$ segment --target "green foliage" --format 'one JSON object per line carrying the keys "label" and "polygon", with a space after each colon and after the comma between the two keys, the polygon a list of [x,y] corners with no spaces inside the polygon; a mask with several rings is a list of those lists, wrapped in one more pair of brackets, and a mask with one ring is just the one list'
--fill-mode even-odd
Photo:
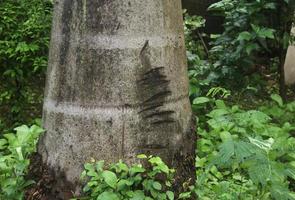
{"label": "green foliage", "polygon": [[[295,138],[291,136],[295,129],[294,117],[289,116],[295,116],[295,102],[284,105],[281,98],[277,95],[272,95],[273,102],[256,110],[242,110],[238,105],[228,106],[221,100],[213,100],[207,97],[202,100],[198,98],[197,104],[209,104],[215,104],[213,108],[206,116],[206,118],[200,118],[198,131],[199,139],[197,142],[197,158],[196,162],[197,172],[197,181],[196,192],[200,199],[243,199],[247,200],[253,199],[266,200],[270,199],[283,200],[295,199],[295,194],[291,185],[295,180],[295,157],[294,153],[295,143]],[[284,118],[273,109],[279,110],[283,113],[290,113]]]}
{"label": "green foliage", "polygon": [[293,21],[294,1],[272,0],[255,1],[253,0],[221,0],[208,7],[212,14],[220,15],[224,20],[224,32],[219,35],[211,35],[211,39],[210,48],[205,45],[202,35],[202,18],[195,16],[185,16],[185,31],[187,40],[186,44],[188,51],[189,74],[190,80],[190,94],[192,99],[198,96],[204,96],[211,87],[222,86],[236,91],[241,90],[250,85],[255,85],[256,90],[266,92],[267,82],[270,78],[274,80],[283,72],[280,69],[283,64],[287,48],[292,38],[290,34],[291,25]]}
{"label": "green foliage", "polygon": [[206,56],[207,47],[203,39],[208,36],[201,32],[201,28],[205,26],[205,21],[202,17],[198,16],[189,16],[186,12],[184,15],[184,24],[185,40],[187,52],[188,65],[189,69],[189,79],[190,83],[189,92],[190,96],[192,99],[198,96],[206,95],[203,92],[208,90],[213,83],[215,75],[209,71],[214,71],[212,66],[208,60],[207,54]]}
{"label": "green foliage", "polygon": [[29,156],[34,152],[36,152],[36,147],[38,139],[40,135],[44,130],[38,126],[34,125],[30,127],[24,125],[14,129],[17,133],[11,133],[5,134],[1,137],[0,142],[0,199],[19,200],[23,199],[24,191],[25,188],[33,183],[33,182],[25,179],[26,174],[30,163]]}
{"label": "green foliage", "polygon": [[85,170],[82,174],[82,178],[88,180],[83,190],[89,197],[83,197],[83,199],[108,200],[119,200],[123,199],[138,200],[150,200],[154,199],[163,200],[171,200],[175,199],[175,195],[172,189],[174,170],[169,168],[159,157],[156,157],[143,155],[139,155],[138,158],[144,162],[144,166],[140,164],[133,165],[129,167],[121,161],[111,165],[106,170],[104,167],[104,161],[92,162],[84,165]]}
{"label": "green foliage", "polygon": [[[281,0],[264,0],[260,1],[250,0],[222,0],[209,7],[209,10],[213,11],[225,18],[224,31],[221,35],[216,37],[212,43],[213,47],[211,50],[212,55],[216,61],[214,63],[215,72],[218,74],[219,81],[226,83],[230,86],[232,82],[229,80],[232,80],[236,83],[244,84],[246,75],[249,75],[260,70],[265,67],[269,68],[273,64],[269,61],[277,57],[282,61],[284,56],[290,40],[290,31],[293,20],[294,2]],[[253,82],[253,78],[249,80]],[[277,66],[274,70],[280,67]],[[278,63],[279,65],[283,63]]]}
{"label": "green foliage", "polygon": [[16,122],[27,122],[40,115],[40,104],[42,99],[44,76],[47,64],[48,45],[49,41],[49,35],[51,24],[51,16],[52,2],[49,0],[6,0],[0,2],[0,66],[0,109],[0,131],[4,129],[9,128]]}

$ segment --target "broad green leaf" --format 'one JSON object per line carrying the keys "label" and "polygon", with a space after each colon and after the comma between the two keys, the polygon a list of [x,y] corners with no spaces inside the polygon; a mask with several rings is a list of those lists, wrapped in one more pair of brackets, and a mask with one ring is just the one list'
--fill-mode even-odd
{"label": "broad green leaf", "polygon": [[104,172],[103,170],[102,176],[107,184],[111,187],[113,188],[117,188],[116,187],[118,180],[116,174],[110,171],[106,170]]}
{"label": "broad green leaf", "polygon": [[228,140],[232,140],[232,137],[230,132],[226,131],[222,131],[221,133],[220,131],[220,137],[223,142],[227,141]]}
{"label": "broad green leaf", "polygon": [[133,193],[132,198],[129,200],[144,200],[145,199],[145,195],[143,191],[139,190],[138,190],[134,192]]}
{"label": "broad green leaf", "polygon": [[141,166],[143,165],[136,165],[132,166],[129,170],[129,171],[132,176],[137,173],[141,173],[145,172],[145,169]]}
{"label": "broad green leaf", "polygon": [[167,191],[166,194],[169,200],[174,200],[174,193],[171,191]]}
{"label": "broad green leaf", "polygon": [[219,165],[229,165],[231,163],[230,161],[234,155],[235,153],[235,146],[233,141],[232,140],[228,140],[226,141],[220,145],[219,149],[218,158],[216,160],[216,164]]}
{"label": "broad green leaf", "polygon": [[161,190],[162,189],[162,185],[158,182],[157,181],[153,182],[153,188],[157,190]]}
{"label": "broad green leaf", "polygon": [[98,196],[96,200],[120,200],[118,196],[116,196],[118,195],[112,192],[104,192]]}

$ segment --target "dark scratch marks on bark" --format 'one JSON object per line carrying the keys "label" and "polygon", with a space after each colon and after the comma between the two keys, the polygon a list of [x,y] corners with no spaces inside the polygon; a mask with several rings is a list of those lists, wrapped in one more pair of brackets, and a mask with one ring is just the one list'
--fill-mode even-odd
{"label": "dark scratch marks on bark", "polygon": [[147,107],[146,108],[141,110],[139,113],[140,113],[151,110],[155,109],[161,106],[161,104],[157,105],[154,105]]}
{"label": "dark scratch marks on bark", "polygon": [[144,53],[148,47],[149,45],[149,40],[146,40],[144,45],[143,48],[142,48],[140,53],[141,57],[145,54]]}
{"label": "dark scratch marks on bark", "polygon": [[160,117],[159,118],[172,115],[174,112],[175,111],[158,111],[160,112],[156,112],[145,116],[143,117],[147,119],[148,118]]}
{"label": "dark scratch marks on bark", "polygon": [[164,92],[160,92],[154,95],[148,99],[143,102],[143,104],[148,105],[146,104],[153,103],[156,101],[157,101],[161,100],[159,103],[163,103],[162,99],[163,100],[172,93],[170,92],[172,91],[162,91]]}
{"label": "dark scratch marks on bark", "polygon": [[140,52],[140,58],[143,69],[143,73],[140,74],[140,78],[137,80],[137,84],[140,89],[141,109],[139,113],[143,119],[147,121],[152,125],[157,125],[167,123],[171,123],[175,122],[173,114],[174,115],[175,111],[171,110],[167,110],[164,106],[167,99],[172,93],[169,87],[170,82],[167,78],[164,71],[165,67],[161,66],[160,67],[152,66],[150,59],[149,45],[149,41],[146,40]]}

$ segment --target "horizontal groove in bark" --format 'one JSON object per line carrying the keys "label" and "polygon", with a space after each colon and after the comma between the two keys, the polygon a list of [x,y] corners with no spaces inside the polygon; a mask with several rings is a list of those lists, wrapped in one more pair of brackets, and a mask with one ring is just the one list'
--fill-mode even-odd
{"label": "horizontal groove in bark", "polygon": [[[173,34],[162,35],[158,35],[150,36],[152,35],[142,36],[132,36],[132,37],[124,35],[97,35],[91,36],[93,35],[87,35],[82,38],[77,34],[73,34],[71,39],[71,43],[72,47],[81,46],[87,46],[88,48],[95,49],[137,49],[142,48],[142,44],[145,40],[149,40],[150,46],[155,48],[172,46],[177,47],[184,44],[182,42],[184,38],[182,36]],[[54,33],[52,39],[56,42],[62,42],[63,38],[60,34]]]}
{"label": "horizontal groove in bark", "polygon": [[[138,113],[144,112],[144,110],[140,110],[142,106],[141,104],[127,105],[96,105],[94,104],[93,106],[87,105],[76,105],[72,103],[68,102],[64,102],[60,103],[56,101],[52,100],[46,99],[43,106],[43,109],[49,112],[64,113],[70,115],[80,115],[82,116],[87,115],[88,112],[91,115],[102,115],[102,117],[106,114],[115,115],[117,114],[124,109],[125,112],[129,112],[139,110]],[[168,107],[171,104],[177,103],[180,101],[187,101],[188,95],[182,95],[177,98],[173,99],[166,100],[165,103]],[[151,108],[146,108],[146,112],[148,109],[153,110],[157,107],[149,107]]]}

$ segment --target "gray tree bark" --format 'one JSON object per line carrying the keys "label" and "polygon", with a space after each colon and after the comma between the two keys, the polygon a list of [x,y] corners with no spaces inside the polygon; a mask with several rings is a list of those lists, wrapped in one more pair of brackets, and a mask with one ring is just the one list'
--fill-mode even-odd
{"label": "gray tree bark", "polygon": [[39,145],[39,149],[44,161],[54,172],[57,179],[64,177],[62,181],[78,186],[83,164],[93,158],[97,160],[104,160],[108,163],[122,159],[128,163],[134,163],[136,155],[142,153],[158,155],[178,170],[179,175],[186,176],[192,175],[191,171],[187,171],[188,160],[193,161],[194,143],[191,119],[191,109],[188,97],[188,84],[186,60],[182,22],[181,0],[60,0],[55,3],[53,25],[51,38],[50,53],[43,113],[43,119],[46,132]]}

